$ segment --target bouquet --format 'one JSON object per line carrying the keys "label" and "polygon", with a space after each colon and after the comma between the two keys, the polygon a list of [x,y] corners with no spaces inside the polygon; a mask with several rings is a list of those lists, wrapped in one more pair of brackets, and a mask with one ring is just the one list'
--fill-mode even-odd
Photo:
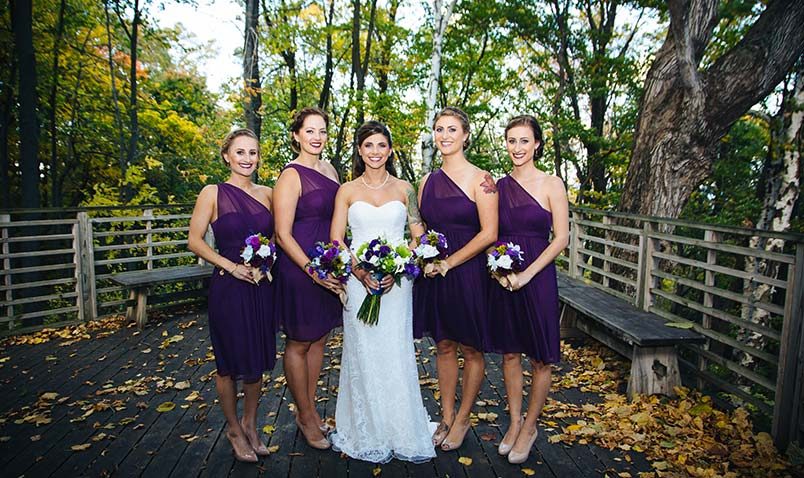
{"label": "bouquet", "polygon": [[419,238],[419,245],[415,248],[414,253],[417,259],[418,266],[426,272],[432,269],[437,263],[446,258],[446,254],[448,247],[446,238],[443,234],[433,230],[429,230]]}
{"label": "bouquet", "polygon": [[[306,267],[309,274],[315,274],[320,279],[324,279],[330,274],[336,279],[343,284],[347,283],[351,270],[351,255],[348,249],[337,241],[333,241],[328,243],[321,242],[317,242],[308,254],[310,260]],[[338,293],[341,303],[346,304],[346,294],[344,290]]]}
{"label": "bouquet", "polygon": [[514,273],[522,271],[525,267],[525,261],[524,254],[519,245],[509,242],[498,241],[488,250],[487,257],[487,263],[490,274],[503,286],[510,289],[510,283],[507,278],[508,275]]}
{"label": "bouquet", "polygon": [[[244,261],[245,265],[257,268],[265,274],[269,282],[273,280],[270,271],[276,259],[276,246],[271,240],[265,237],[260,233],[249,235],[245,240],[245,246],[241,251],[240,256]],[[256,285],[260,280],[255,280]]]}
{"label": "bouquet", "polygon": [[[400,283],[402,276],[406,275],[413,278],[419,275],[420,269],[416,263],[414,254],[404,242],[397,245],[392,245],[382,238],[378,238],[366,243],[361,244],[358,248],[356,254],[359,267],[369,272],[373,278],[379,282],[386,275],[392,275],[397,285]],[[376,325],[378,321],[381,299],[383,291],[382,286],[378,289],[371,289],[358,310],[357,318],[368,325]]]}

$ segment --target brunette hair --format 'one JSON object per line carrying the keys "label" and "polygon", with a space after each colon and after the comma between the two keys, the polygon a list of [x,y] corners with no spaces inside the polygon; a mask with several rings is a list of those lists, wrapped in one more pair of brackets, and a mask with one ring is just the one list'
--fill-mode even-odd
{"label": "brunette hair", "polygon": [[[353,178],[356,178],[363,174],[366,168],[365,163],[359,153],[359,146],[369,137],[375,134],[380,134],[386,137],[391,148],[393,147],[393,143],[390,131],[386,125],[378,121],[371,120],[366,122],[358,128],[355,134],[355,149],[353,161]],[[396,177],[396,173],[393,161],[394,157],[393,149],[385,165],[385,169],[392,175]]]}
{"label": "brunette hair", "polygon": [[295,113],[289,127],[291,144],[292,150],[296,153],[300,153],[300,145],[293,136],[293,133],[298,133],[300,130],[306,118],[310,116],[319,116],[323,118],[327,127],[329,126],[329,118],[327,113],[323,110],[317,107],[305,107]]}
{"label": "brunette hair", "polygon": [[542,157],[544,147],[543,132],[536,118],[531,115],[521,115],[515,117],[510,120],[505,128],[504,136],[507,140],[507,134],[511,128],[519,126],[525,126],[531,128],[533,132],[535,140],[540,143],[534,152],[534,160]]}
{"label": "brunette hair", "polygon": [[257,143],[258,157],[260,153],[260,148],[259,139],[255,133],[251,129],[243,128],[238,128],[228,133],[223,140],[220,149],[220,154],[221,158],[224,162],[228,164],[224,156],[225,153],[227,153],[233,141],[238,137],[245,136],[256,140]]}
{"label": "brunette hair", "polygon": [[[448,116],[457,118],[462,126],[464,133],[470,134],[471,130],[470,123],[468,115],[460,108],[452,106],[447,106],[438,112],[434,117],[432,126],[434,129],[438,120],[442,117]],[[470,146],[471,142],[470,138],[468,136],[463,145],[463,149],[465,150]]]}

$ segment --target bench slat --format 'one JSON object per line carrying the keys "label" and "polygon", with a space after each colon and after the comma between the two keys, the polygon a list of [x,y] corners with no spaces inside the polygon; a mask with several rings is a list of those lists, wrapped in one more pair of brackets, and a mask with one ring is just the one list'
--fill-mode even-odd
{"label": "bench slat", "polygon": [[209,265],[190,265],[185,266],[126,272],[116,274],[109,278],[119,284],[130,287],[137,287],[168,283],[186,280],[196,280],[208,277],[212,274],[213,267]]}
{"label": "bench slat", "polygon": [[695,331],[664,326],[665,320],[653,314],[639,310],[625,301],[577,280],[559,274],[559,296],[562,301],[582,314],[591,318],[613,332],[617,336],[629,343],[641,346],[652,346],[671,345],[683,343],[702,343],[706,340]]}

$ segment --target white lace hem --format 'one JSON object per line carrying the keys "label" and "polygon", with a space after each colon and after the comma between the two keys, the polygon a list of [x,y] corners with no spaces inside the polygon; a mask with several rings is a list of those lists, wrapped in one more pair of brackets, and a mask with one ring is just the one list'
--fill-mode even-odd
{"label": "white lace hem", "polygon": [[328,438],[334,451],[348,455],[351,458],[378,464],[384,464],[396,459],[411,462],[415,464],[422,464],[428,462],[436,456],[434,447],[426,450],[408,450],[392,449],[386,446],[380,446],[367,448],[362,450],[358,450],[351,446],[335,431],[330,434]]}

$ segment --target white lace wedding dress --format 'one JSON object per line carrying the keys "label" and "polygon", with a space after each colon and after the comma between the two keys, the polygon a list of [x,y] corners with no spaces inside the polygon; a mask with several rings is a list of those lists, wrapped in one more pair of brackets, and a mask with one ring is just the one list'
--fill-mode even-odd
{"label": "white lace wedding dress", "polygon": [[[336,430],[329,437],[335,450],[357,459],[383,464],[394,458],[419,463],[428,461],[436,455],[432,444],[429,417],[423,405],[419,384],[412,332],[412,282],[406,278],[382,297],[378,324],[369,327],[355,317],[367,291],[353,275],[347,285],[348,302],[344,312],[342,359],[336,408]],[[348,222],[351,228],[353,249],[378,237],[384,237],[392,243],[402,242],[407,216],[406,206],[400,201],[392,201],[377,207],[365,202],[359,201],[352,204],[348,211]]]}

